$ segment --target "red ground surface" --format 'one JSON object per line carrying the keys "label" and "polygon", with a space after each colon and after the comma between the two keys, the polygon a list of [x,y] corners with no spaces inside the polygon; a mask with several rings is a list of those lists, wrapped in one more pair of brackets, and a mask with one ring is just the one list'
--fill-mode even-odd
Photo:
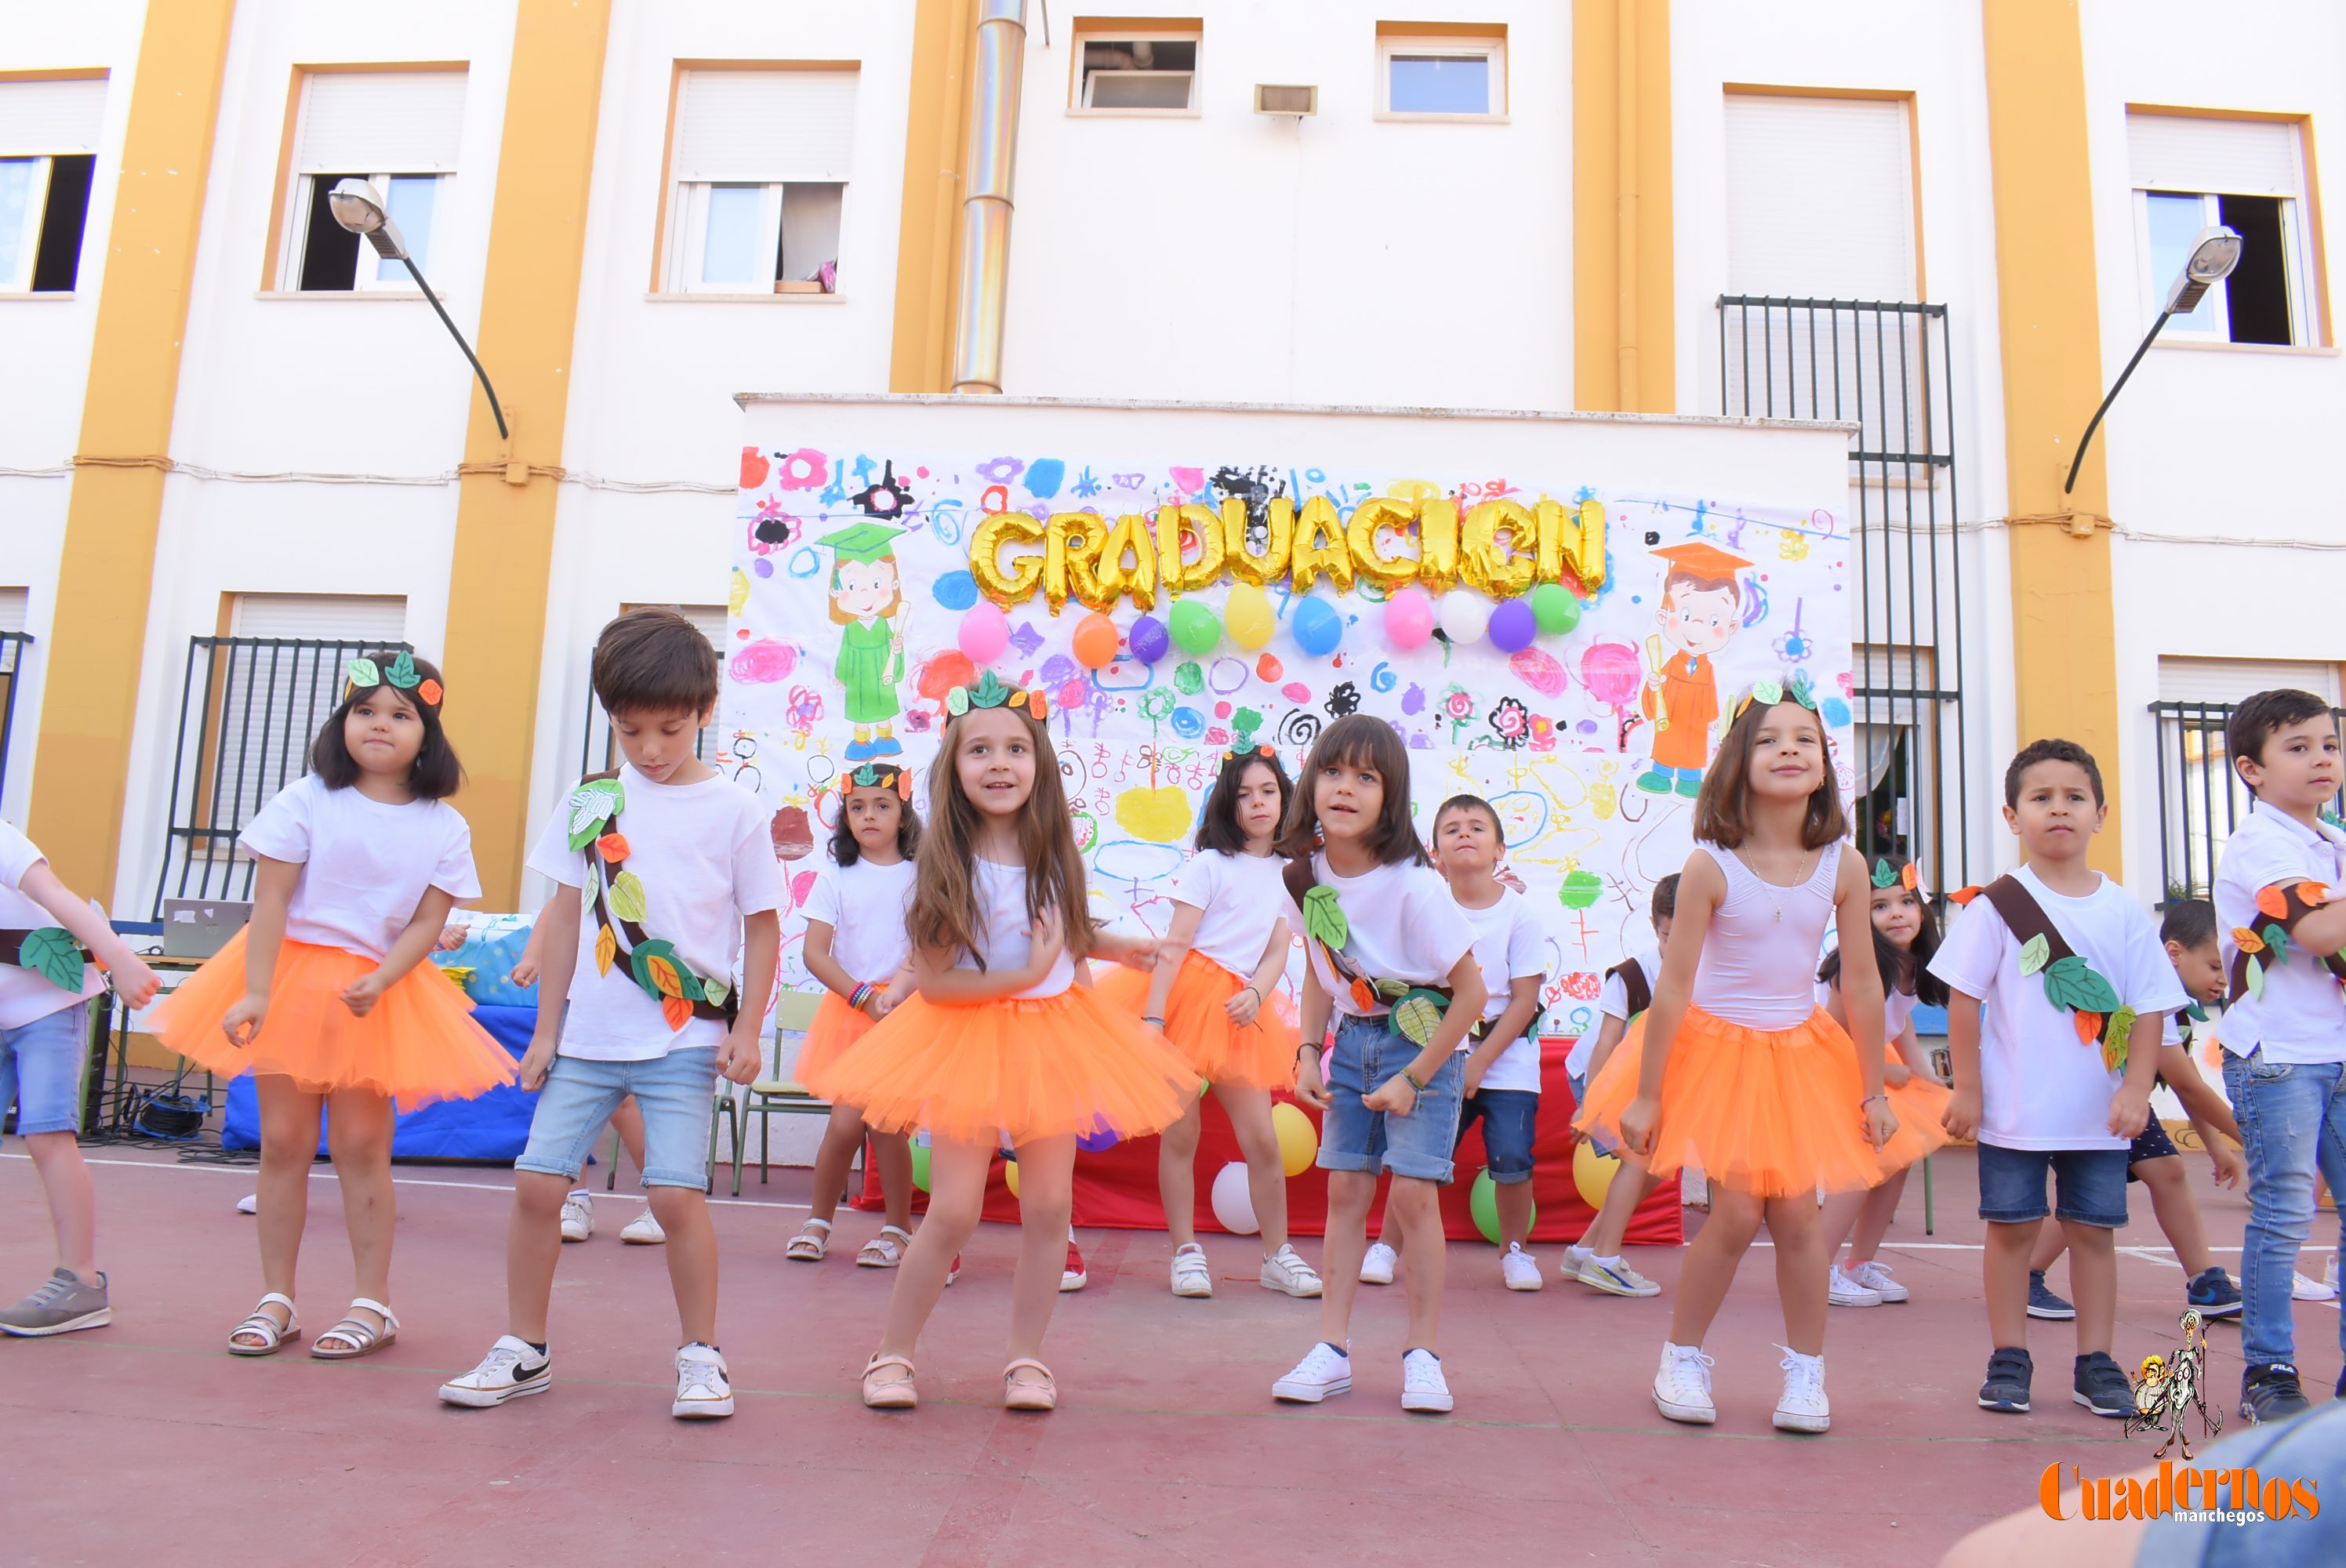
{"label": "red ground surface", "polygon": [[[1317,1308],[1259,1289],[1248,1240],[1209,1237],[1221,1294],[1209,1302],[1171,1298],[1161,1235],[1086,1232],[1092,1286],[1061,1300],[1048,1347],[1065,1403],[1049,1417],[994,1409],[1015,1233],[984,1226],[922,1346],[923,1407],[901,1415],[864,1411],[855,1388],[892,1277],[848,1261],[878,1217],[848,1213],[827,1264],[784,1263],[803,1173],[715,1211],[727,1254],[721,1335],[742,1402],[732,1420],[689,1426],[668,1418],[674,1325],[659,1250],[617,1244],[633,1201],[606,1200],[594,1241],[565,1248],[556,1298],[556,1388],[501,1410],[455,1410],[435,1401],[435,1384],[474,1362],[503,1326],[504,1172],[402,1166],[395,1346],[359,1364],[230,1359],[220,1342],[259,1293],[250,1221],[233,1212],[250,1173],[134,1151],[94,1149],[115,1324],[56,1340],[0,1340],[0,1558],[13,1563],[659,1563],[732,1560],[957,1564],[1626,1561],[1661,1563],[1926,1564],[1976,1522],[2033,1502],[2043,1467],[2056,1461],[2110,1474],[2144,1461],[2157,1439],[2130,1440],[2067,1400],[2068,1326],[2036,1324],[2037,1412],[2000,1418],[1973,1405],[1986,1347],[1969,1152],[1937,1157],[1938,1234],[1924,1237],[1918,1179],[1885,1254],[1916,1294],[1912,1305],[1834,1312],[1827,1350],[1834,1431],[1816,1440],[1771,1433],[1780,1329],[1766,1251],[1753,1254],[1712,1335],[1720,1424],[1706,1431],[1662,1422],[1646,1396],[1678,1266],[1676,1248],[1639,1248],[1632,1260],[1666,1285],[1658,1300],[1612,1300],[1552,1282],[1537,1296],[1503,1291],[1489,1247],[1453,1245],[1443,1339],[1455,1415],[1410,1418],[1398,1410],[1401,1291],[1364,1289],[1354,1332],[1357,1391],[1316,1409],[1275,1407],[1267,1387],[1311,1343]],[[2171,1345],[2183,1283],[2140,1199],[2121,1263],[2120,1360]],[[46,1217],[28,1162],[0,1156],[0,1290],[13,1298],[51,1268]],[[302,1302],[313,1329],[334,1319],[351,1284],[334,1186],[315,1183]],[[2334,1308],[2300,1305],[2300,1348],[2309,1389],[2326,1389],[2339,1370]],[[2238,1388],[2237,1330],[2218,1327],[2209,1385],[2229,1405]],[[2238,1248],[2245,1200],[2202,1190],[2214,1241]]]}

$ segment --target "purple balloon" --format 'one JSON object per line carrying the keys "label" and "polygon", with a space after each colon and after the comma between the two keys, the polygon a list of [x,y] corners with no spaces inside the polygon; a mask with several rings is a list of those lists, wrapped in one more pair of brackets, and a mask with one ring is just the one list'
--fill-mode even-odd
{"label": "purple balloon", "polygon": [[1489,621],[1488,635],[1494,647],[1504,652],[1515,653],[1531,646],[1536,635],[1537,624],[1534,611],[1525,600],[1517,598],[1504,601],[1494,607]]}
{"label": "purple balloon", "polygon": [[1168,651],[1171,640],[1166,625],[1153,616],[1143,615],[1133,623],[1127,633],[1127,643],[1132,655],[1145,664],[1153,664]]}
{"label": "purple balloon", "polygon": [[1105,1125],[1104,1120],[1096,1116],[1092,1130],[1078,1135],[1078,1148],[1086,1152],[1103,1152],[1120,1142],[1120,1135]]}

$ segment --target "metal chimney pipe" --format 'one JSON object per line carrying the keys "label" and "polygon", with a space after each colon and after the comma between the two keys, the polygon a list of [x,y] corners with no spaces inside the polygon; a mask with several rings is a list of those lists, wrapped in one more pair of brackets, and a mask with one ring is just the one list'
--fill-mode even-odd
{"label": "metal chimney pipe", "polygon": [[976,70],[971,101],[968,139],[970,153],[960,232],[961,265],[953,390],[957,393],[1000,393],[1015,158],[1021,95],[1026,8],[1024,0],[981,0],[976,33]]}

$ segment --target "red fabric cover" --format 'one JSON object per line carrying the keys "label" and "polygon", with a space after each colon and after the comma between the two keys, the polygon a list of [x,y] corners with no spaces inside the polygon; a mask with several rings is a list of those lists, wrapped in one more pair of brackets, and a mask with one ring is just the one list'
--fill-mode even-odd
{"label": "red fabric cover", "polygon": [[[1581,1198],[1573,1178],[1575,1106],[1564,1065],[1572,1040],[1555,1037],[1543,1042],[1543,1091],[1535,1149],[1534,1241],[1576,1242],[1596,1216]],[[1123,1141],[1103,1152],[1078,1152],[1075,1172],[1074,1220],[1078,1227],[1160,1230],[1165,1223],[1158,1189],[1158,1140],[1154,1136]],[[1218,1101],[1208,1095],[1201,1144],[1195,1165],[1198,1228],[1220,1232],[1209,1197],[1216,1173],[1239,1157],[1234,1135]],[[1456,1179],[1441,1192],[1445,1233],[1453,1240],[1481,1240],[1468,1207],[1471,1186],[1484,1164],[1480,1125],[1468,1135],[1458,1153]],[[1678,1181],[1673,1176],[1635,1213],[1626,1238],[1633,1245],[1676,1245],[1684,1242]],[[1288,1181],[1290,1229],[1300,1237],[1323,1234],[1326,1212],[1325,1174],[1315,1166]],[[1020,1213],[1004,1181],[1002,1161],[996,1160],[990,1174],[984,1218],[1015,1224]],[[882,1209],[876,1171],[867,1161],[864,1184],[852,1207],[875,1212]],[[1307,1106],[1303,1112],[1318,1127],[1320,1115]]]}

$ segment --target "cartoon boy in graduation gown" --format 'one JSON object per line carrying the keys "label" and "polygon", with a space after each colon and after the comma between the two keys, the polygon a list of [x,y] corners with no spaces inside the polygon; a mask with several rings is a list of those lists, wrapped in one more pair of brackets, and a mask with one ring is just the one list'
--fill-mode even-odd
{"label": "cartoon boy in graduation gown", "polygon": [[900,709],[896,687],[905,675],[900,568],[892,554],[892,541],[904,531],[866,521],[824,536],[816,542],[834,551],[835,562],[829,590],[831,620],[843,628],[835,672],[845,691],[845,716],[854,731],[843,759],[850,763],[901,754],[903,748],[891,731]]}
{"label": "cartoon boy in graduation gown", "polygon": [[[1697,797],[1720,711],[1715,657],[1742,627],[1741,591],[1736,573],[1752,563],[1698,540],[1654,551],[1668,563],[1658,616],[1658,636],[1648,638],[1649,662],[1642,710],[1653,721],[1652,766],[1636,780],[1647,793]],[[1664,645],[1675,650],[1665,658],[1660,654]]]}

